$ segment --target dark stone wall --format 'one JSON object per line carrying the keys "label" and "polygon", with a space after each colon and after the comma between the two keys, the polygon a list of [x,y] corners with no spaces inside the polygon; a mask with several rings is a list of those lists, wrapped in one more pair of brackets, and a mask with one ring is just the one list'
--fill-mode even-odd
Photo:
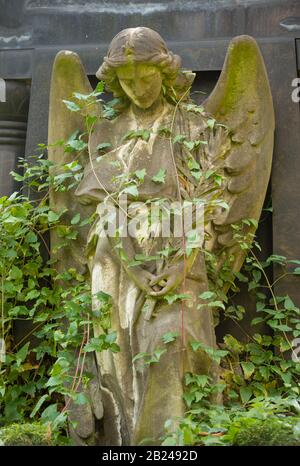
{"label": "dark stone wall", "polygon": [[8,175],[11,171],[16,169],[18,158],[25,155],[25,151],[27,124],[29,101],[29,85],[25,81],[6,80],[6,102],[0,102],[0,192],[0,196],[7,195],[18,189],[16,182]]}
{"label": "dark stone wall", "polygon": [[156,30],[168,41],[183,41],[230,37],[244,33],[259,37],[291,36],[299,29],[299,0],[152,0],[148,1],[134,0],[22,0],[0,0],[0,48],[43,46],[60,44],[61,45],[108,43],[115,34],[125,27],[147,26]]}

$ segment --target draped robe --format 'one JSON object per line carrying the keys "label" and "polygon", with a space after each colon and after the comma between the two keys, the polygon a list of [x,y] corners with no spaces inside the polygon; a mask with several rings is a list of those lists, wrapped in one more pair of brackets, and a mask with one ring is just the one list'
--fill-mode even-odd
{"label": "draped robe", "polygon": [[[101,375],[101,386],[104,409],[104,441],[111,445],[148,444],[158,444],[163,433],[166,420],[182,418],[186,408],[183,399],[185,373],[207,374],[217,381],[217,367],[205,351],[193,352],[189,341],[198,341],[212,348],[216,347],[212,310],[206,306],[196,309],[200,301],[199,294],[208,290],[208,282],[203,252],[198,253],[192,267],[187,273],[185,279],[174,292],[188,294],[188,299],[169,304],[165,297],[152,301],[130,276],[108,235],[104,233],[103,223],[99,214],[89,234],[87,247],[93,295],[101,291],[110,295],[112,300],[111,319],[111,328],[117,332],[117,341],[121,352],[115,353],[108,350],[96,353]],[[225,149],[228,139],[226,131],[222,126],[213,131],[207,125],[207,116],[187,111],[182,105],[177,108],[163,100],[158,110],[135,113],[131,105],[112,121],[102,120],[96,125],[89,141],[90,161],[85,168],[85,173],[76,193],[83,202],[93,202],[99,205],[111,195],[119,193],[124,189],[125,175],[146,169],[145,181],[138,187],[138,197],[127,196],[134,209],[134,202],[162,198],[172,201],[178,199],[178,186],[174,163],[179,171],[185,166],[185,155],[178,144],[173,145],[168,134],[164,134],[164,128],[171,128],[173,134],[184,135],[187,140],[201,140],[207,143],[200,146],[195,155],[201,168],[209,168],[209,160]],[[131,238],[134,250],[145,255],[153,255],[171,243],[168,238],[144,238]],[[158,348],[166,350],[155,364],[144,365],[142,359],[132,363],[133,357],[139,353],[153,354]],[[142,263],[142,268],[156,274],[162,271],[166,265],[160,260]],[[125,133],[146,128],[150,131],[149,139],[138,138],[124,139]],[[164,344],[161,337],[168,332],[177,332],[178,336],[172,343]],[[111,144],[107,152],[99,157],[96,147],[103,142]],[[155,183],[152,178],[162,168],[165,174],[164,183]],[[94,322],[95,337],[102,333],[101,322],[95,317]],[[185,186],[192,198],[193,188],[187,179]],[[148,303],[153,307],[150,317],[145,310]],[[94,297],[95,309],[99,304]]]}

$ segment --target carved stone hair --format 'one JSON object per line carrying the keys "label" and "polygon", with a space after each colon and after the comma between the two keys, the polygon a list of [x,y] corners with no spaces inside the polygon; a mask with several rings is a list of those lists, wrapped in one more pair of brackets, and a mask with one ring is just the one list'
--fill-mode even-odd
{"label": "carved stone hair", "polygon": [[176,80],[181,63],[180,57],[168,50],[166,44],[159,34],[150,28],[144,27],[138,27],[136,28],[128,28],[123,30],[115,36],[111,42],[108,53],[96,74],[97,78],[105,81],[107,90],[112,91],[115,96],[124,96],[124,92],[119,83],[116,73],[117,68],[128,63],[143,63],[155,65],[160,69],[163,79],[163,84],[166,89],[171,87]]}

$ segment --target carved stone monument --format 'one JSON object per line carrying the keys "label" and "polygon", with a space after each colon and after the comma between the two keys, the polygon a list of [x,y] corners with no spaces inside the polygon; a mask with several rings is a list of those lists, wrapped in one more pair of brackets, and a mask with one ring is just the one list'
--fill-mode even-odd
{"label": "carved stone monument", "polygon": [[[201,295],[209,290],[207,256],[215,257],[215,274],[220,273],[225,262],[233,274],[241,269],[245,256],[231,226],[249,218],[253,220],[242,232],[250,238],[260,215],[270,175],[274,132],[273,104],[263,60],[255,40],[248,36],[235,37],[230,43],[222,73],[214,90],[202,107],[196,106],[189,96],[194,74],[180,69],[180,57],[170,52],[159,34],[145,26],[122,30],[112,41],[97,76],[119,100],[119,114],[114,118],[105,118],[100,103],[95,102],[85,110],[92,123],[87,135],[88,149],[80,158],[85,167],[84,176],[75,192],[52,192],[52,209],[69,208],[66,220],[78,212],[83,216],[96,211],[96,219],[89,232],[80,229],[76,247],[59,252],[59,268],[75,267],[82,272],[88,266],[95,308],[99,308],[99,294],[104,293],[111,298],[110,329],[116,331],[120,352],[103,351],[96,354],[97,366],[89,405],[74,415],[78,422],[74,434],[80,442],[95,434],[95,418],[103,425],[97,441],[107,445],[157,444],[164,431],[165,420],[182,418],[185,410],[183,398],[185,373],[208,374],[214,382],[218,379],[218,367],[204,348],[216,348],[212,308]],[[91,95],[92,89],[79,58],[74,52],[62,51],[56,57],[53,68],[50,102],[49,129],[49,144],[68,137],[78,129],[85,133],[83,117],[78,112],[70,113],[62,101],[71,98],[73,92]],[[162,234],[163,226],[157,221],[155,235],[149,225],[149,212],[155,203],[170,214],[168,206],[175,204],[180,207],[172,210],[169,234]],[[191,221],[188,230],[175,235],[176,214],[186,205],[192,205],[192,217],[200,204],[202,223]],[[125,217],[128,221],[109,235],[103,205],[107,208],[112,205],[118,218]],[[72,161],[73,154],[64,152],[60,145],[49,148],[49,158],[57,165]],[[94,317],[94,337],[108,331],[100,317]],[[137,218],[140,226],[130,235],[131,221]],[[220,290],[226,294],[230,285],[225,280]],[[191,347],[191,342],[199,342],[197,351]],[[171,335],[169,344],[163,341],[166,334]],[[57,240],[55,231],[51,239],[53,246]],[[122,202],[125,193],[127,200],[126,209]]]}

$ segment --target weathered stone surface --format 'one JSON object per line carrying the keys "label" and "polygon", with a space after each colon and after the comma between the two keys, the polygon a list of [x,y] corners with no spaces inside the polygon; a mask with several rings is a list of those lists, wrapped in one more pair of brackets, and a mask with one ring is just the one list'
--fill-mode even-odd
{"label": "weathered stone surface", "polygon": [[[106,81],[107,88],[124,101],[118,117],[110,121],[100,117],[89,139],[89,157],[86,161],[84,178],[75,192],[79,198],[62,196],[56,204],[72,206],[73,212],[79,207],[78,202],[90,203],[97,212],[96,220],[87,238],[89,267],[93,294],[104,292],[111,296],[111,328],[117,331],[117,342],[121,349],[119,353],[104,351],[97,353],[103,402],[103,429],[102,442],[108,444],[137,444],[144,441],[149,444],[158,444],[167,419],[183,416],[185,408],[182,398],[184,390],[183,375],[187,372],[206,374],[217,380],[218,368],[203,350],[193,352],[188,342],[195,340],[211,348],[216,347],[211,307],[205,306],[198,311],[199,295],[209,288],[203,249],[216,254],[219,269],[227,258],[233,255],[232,271],[239,271],[245,257],[231,233],[230,224],[250,217],[258,220],[266,191],[270,173],[273,144],[274,121],[272,101],[263,61],[255,41],[251,37],[242,36],[232,40],[219,82],[205,105],[206,111],[193,111],[189,94],[191,75],[183,75],[180,69],[180,58],[170,52],[159,35],[146,27],[122,30],[112,41],[107,55],[96,76]],[[229,209],[205,210],[204,223],[210,239],[202,239],[189,256],[184,258],[181,249],[186,249],[171,230],[171,235],[154,237],[149,234],[116,238],[106,233],[100,208],[103,202],[112,199],[120,214],[119,196],[128,186],[128,180],[145,168],[145,173],[135,192],[128,190],[129,214],[136,215],[135,201],[148,202],[142,221],[147,219],[149,203],[158,198],[181,202],[201,198],[208,206],[213,200],[212,192],[228,203]],[[77,90],[91,92],[78,56],[62,52],[55,61],[53,72],[49,142],[68,136],[67,132],[82,126],[79,121],[62,112],[61,99]],[[191,156],[195,166],[204,171],[217,170],[222,179],[218,189],[200,176],[196,179],[190,166]],[[141,360],[132,363],[133,357],[140,353],[151,355],[161,348],[165,350],[155,364],[142,364]],[[100,318],[94,318],[94,332],[96,337],[106,331]],[[174,341],[164,346],[161,338],[168,332],[179,332]],[[158,252],[170,246],[176,250],[170,256],[157,259]],[[188,143],[197,143],[195,149],[187,145],[171,142],[179,134]],[[97,147],[104,142],[111,145],[99,159]],[[63,160],[64,156],[57,147],[50,157],[55,161]],[[187,294],[185,301],[165,299],[171,294]],[[137,253],[148,259],[130,267]],[[123,135],[142,130],[147,133],[127,138]],[[173,87],[180,100],[174,104]],[[163,180],[155,178],[160,170],[164,173]],[[73,254],[71,259],[76,267],[77,256]],[[167,128],[169,133],[162,135],[161,128]],[[94,307],[99,308],[99,303],[95,298]],[[70,79],[64,76],[65,69]]]}

